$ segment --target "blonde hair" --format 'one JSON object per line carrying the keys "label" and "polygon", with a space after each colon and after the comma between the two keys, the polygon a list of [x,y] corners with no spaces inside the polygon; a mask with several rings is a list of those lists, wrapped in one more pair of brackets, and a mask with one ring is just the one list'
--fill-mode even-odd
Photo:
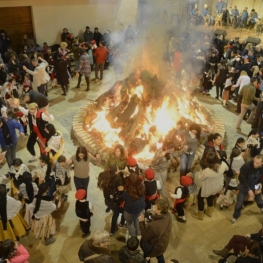
{"label": "blonde hair", "polygon": [[242,70],[240,74],[240,76],[248,75],[246,71],[244,70]]}
{"label": "blonde hair", "polygon": [[28,110],[34,110],[38,108],[38,104],[36,103],[30,103],[28,106]]}

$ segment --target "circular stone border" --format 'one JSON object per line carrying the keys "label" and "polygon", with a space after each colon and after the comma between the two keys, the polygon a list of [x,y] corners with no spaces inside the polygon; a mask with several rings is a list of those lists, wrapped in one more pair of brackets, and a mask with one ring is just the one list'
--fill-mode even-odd
{"label": "circular stone border", "polygon": [[[80,107],[73,119],[72,126],[72,132],[76,139],[80,145],[86,147],[89,153],[90,152],[93,156],[97,153],[99,153],[100,154],[103,161],[107,161],[107,159],[109,155],[112,151],[112,149],[105,147],[104,149],[100,149],[98,150],[96,146],[97,144],[95,139],[90,136],[89,135],[88,131],[85,129],[84,125],[84,119],[86,111],[85,110],[90,103]],[[207,112],[210,116],[210,117],[213,121],[213,127],[214,133],[219,133],[222,137],[223,140],[225,136],[225,127],[224,123],[214,112],[203,105],[201,107],[205,107]],[[194,163],[197,163],[201,158],[202,157],[205,146],[201,143],[198,147],[194,160]]]}

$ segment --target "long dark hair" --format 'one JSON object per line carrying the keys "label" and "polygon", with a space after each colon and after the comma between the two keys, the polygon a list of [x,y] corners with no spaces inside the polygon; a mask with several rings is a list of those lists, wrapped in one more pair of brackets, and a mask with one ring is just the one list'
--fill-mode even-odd
{"label": "long dark hair", "polygon": [[0,184],[0,214],[2,222],[3,228],[5,231],[7,228],[7,197],[6,186],[4,184]]}
{"label": "long dark hair", "polygon": [[115,153],[116,149],[119,149],[121,154],[120,155],[120,160],[124,160],[128,157],[125,156],[125,152],[124,147],[120,144],[118,144],[114,149],[113,153],[111,154],[115,156]]}
{"label": "long dark hair", "polygon": [[201,129],[200,125],[199,125],[195,123],[194,123],[190,125],[189,130],[189,131],[193,130],[197,130],[195,131],[197,132],[196,137],[199,141],[200,140],[201,134]]}
{"label": "long dark hair", "polygon": [[45,125],[45,129],[49,130],[48,131],[47,137],[49,137],[46,139],[50,140],[49,139],[56,134],[56,130],[53,124],[48,123],[48,124]]}
{"label": "long dark hair", "polygon": [[110,168],[103,172],[99,174],[97,185],[98,187],[104,191],[110,191],[115,189],[116,187],[116,180],[118,179],[118,175],[115,174],[116,170],[117,172],[117,167],[116,165],[112,165]]}
{"label": "long dark hair", "polygon": [[204,161],[206,168],[209,168],[215,171],[216,173],[218,170],[218,166],[219,168],[220,161],[216,153],[217,152],[208,152],[206,156]]}
{"label": "long dark hair", "polygon": [[43,183],[38,186],[39,188],[38,194],[36,196],[36,203],[35,208],[33,212],[33,214],[36,214],[39,210],[41,202],[41,198],[46,191],[47,193],[48,187],[49,189],[48,183],[45,182]]}
{"label": "long dark hair", "polygon": [[125,180],[125,189],[128,193],[130,196],[132,200],[136,200],[140,198],[140,197],[144,195],[145,191],[144,183],[143,185],[142,183],[142,179],[137,174],[133,173],[131,173]]}
{"label": "long dark hair", "polygon": [[81,158],[77,155],[81,153],[85,155],[83,158],[84,161],[87,161],[88,159],[88,153],[86,148],[82,146],[80,146],[77,148],[76,155],[76,159],[77,161],[81,161]]}
{"label": "long dark hair", "polygon": [[13,258],[16,254],[15,244],[13,240],[11,239],[7,239],[7,240],[0,242],[0,258],[3,259],[9,259]]}
{"label": "long dark hair", "polygon": [[0,127],[3,131],[3,135],[6,146],[7,145],[13,144],[11,143],[13,142],[11,137],[10,130],[4,118],[0,118],[0,123],[3,125]]}
{"label": "long dark hair", "polygon": [[31,173],[27,172],[24,172],[23,175],[23,182],[24,182],[26,186],[26,190],[28,198],[28,203],[32,203],[34,196],[34,191],[32,183],[32,177]]}
{"label": "long dark hair", "polygon": [[261,251],[260,244],[255,240],[251,240],[247,246],[248,251],[249,249],[249,254],[256,255],[254,256],[260,257],[261,253],[262,253]]}

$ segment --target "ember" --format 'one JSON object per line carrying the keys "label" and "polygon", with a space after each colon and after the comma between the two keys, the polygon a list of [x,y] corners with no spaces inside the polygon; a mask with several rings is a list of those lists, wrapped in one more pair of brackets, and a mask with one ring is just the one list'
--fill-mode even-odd
{"label": "ember", "polygon": [[100,148],[103,152],[108,152],[109,148],[113,148],[117,144],[123,144],[128,151],[128,153],[134,155],[136,159],[146,161],[151,160],[157,148],[164,147],[166,141],[172,140],[178,152],[182,149],[183,139],[179,136],[173,136],[175,128],[185,129],[193,122],[197,123],[204,127],[212,124],[207,121],[208,116],[203,108],[197,101],[184,91],[174,87],[169,83],[165,83],[159,80],[156,75],[152,76],[147,70],[132,74],[123,81],[116,82],[112,88],[100,96],[94,103],[87,106],[85,118],[85,129],[89,132],[89,136],[95,138]]}

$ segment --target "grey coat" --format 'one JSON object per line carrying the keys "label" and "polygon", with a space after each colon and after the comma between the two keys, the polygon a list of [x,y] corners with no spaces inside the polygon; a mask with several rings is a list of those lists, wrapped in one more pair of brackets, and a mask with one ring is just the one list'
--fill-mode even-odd
{"label": "grey coat", "polygon": [[82,75],[87,76],[85,77],[89,77],[91,72],[90,59],[89,55],[86,53],[84,53],[84,54],[80,56],[78,68],[76,71],[77,72],[78,72]]}

